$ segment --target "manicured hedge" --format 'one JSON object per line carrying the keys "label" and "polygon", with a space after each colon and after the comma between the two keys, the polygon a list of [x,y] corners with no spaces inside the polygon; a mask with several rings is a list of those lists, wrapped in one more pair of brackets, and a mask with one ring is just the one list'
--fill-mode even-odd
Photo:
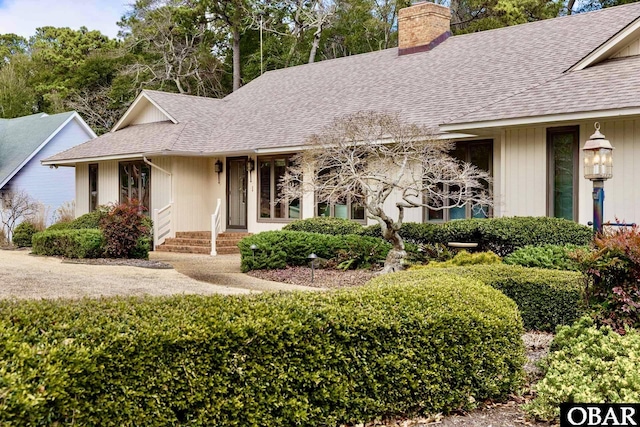
{"label": "manicured hedge", "polygon": [[36,255],[63,256],[69,258],[98,258],[103,256],[105,241],[101,231],[96,229],[79,229],[77,230],[70,229],[66,230],[47,230],[35,234],[32,240],[33,244],[32,251]]}
{"label": "manicured hedge", "polygon": [[14,231],[12,238],[12,242],[15,246],[20,247],[30,247],[32,244],[32,236],[38,232],[34,224],[28,221],[24,221],[17,226]]}
{"label": "manicured hedge", "polygon": [[580,317],[584,312],[583,289],[583,276],[576,272],[550,270],[498,264],[492,265],[479,265],[464,267],[456,267],[441,269],[419,269],[406,272],[405,274],[414,275],[417,280],[427,277],[437,277],[445,279],[453,275],[478,280],[499,290],[515,301],[521,313],[525,328],[529,330],[554,331],[556,326],[570,324]]}
{"label": "manicured hedge", "polygon": [[265,294],[251,297],[194,296],[66,301],[0,301],[0,424],[16,426],[81,425],[117,426],[130,425],[160,426],[177,425],[204,426],[329,426],[367,421],[386,416],[445,412],[470,407],[483,400],[505,398],[522,384],[524,353],[521,337],[522,324],[515,304],[496,290],[471,280],[452,277],[446,280],[385,284],[387,278],[369,287],[320,293]]}
{"label": "manicured hedge", "polygon": [[100,226],[100,220],[107,215],[108,210],[104,209],[98,209],[94,211],[83,215],[70,222],[62,222],[51,225],[47,230],[51,230],[82,229],[98,229]]}
{"label": "manicured hedge", "polygon": [[312,218],[293,221],[285,226],[282,230],[293,231],[301,231],[335,235],[361,234],[363,226],[356,222],[347,219],[327,217],[318,217],[316,218]]}
{"label": "manicured hedge", "polygon": [[[441,224],[426,223],[428,224],[410,223],[404,224],[401,229],[400,234],[406,241],[419,244],[438,243],[445,244],[449,242],[475,242],[479,244],[478,249],[484,251],[491,251],[500,256],[505,256],[519,248],[529,245],[541,246],[546,244],[563,245],[569,244],[580,245],[586,245],[590,243],[593,237],[592,229],[569,220],[557,218],[539,217],[505,217],[503,218],[456,220]],[[381,237],[379,225],[366,228],[363,232],[364,235]]]}
{"label": "manicured hedge", "polygon": [[532,417],[550,421],[559,419],[559,407],[561,403],[621,403],[640,402],[640,334],[638,330],[630,329],[623,337],[608,327],[596,328],[590,318],[584,318],[572,326],[560,329],[552,344],[552,352],[542,365],[546,376],[535,385],[536,398],[524,408]]}
{"label": "manicured hedge", "polygon": [[[350,268],[367,267],[377,263],[382,263],[391,247],[389,243],[377,238],[354,235],[347,235],[337,236],[325,234],[291,231],[270,231],[260,233],[243,239],[238,245],[241,253],[241,263],[242,271],[246,271],[258,269],[274,269],[292,266],[306,265],[310,262],[307,256],[314,252],[320,259],[350,262]],[[256,245],[255,257],[250,245]]]}

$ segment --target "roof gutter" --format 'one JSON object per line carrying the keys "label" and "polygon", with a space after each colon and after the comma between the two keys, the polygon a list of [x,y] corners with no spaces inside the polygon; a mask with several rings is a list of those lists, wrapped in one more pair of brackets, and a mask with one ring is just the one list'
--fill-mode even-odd
{"label": "roof gutter", "polygon": [[511,118],[473,122],[444,124],[440,125],[440,129],[445,132],[455,132],[472,131],[481,129],[534,125],[556,122],[585,120],[594,119],[613,118],[640,115],[640,107],[631,107],[611,110],[599,110],[584,112],[565,113],[535,116]]}

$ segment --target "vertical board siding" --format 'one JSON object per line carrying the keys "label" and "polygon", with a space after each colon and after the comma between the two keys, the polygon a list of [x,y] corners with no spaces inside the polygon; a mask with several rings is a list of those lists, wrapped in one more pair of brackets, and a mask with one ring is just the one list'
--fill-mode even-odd
{"label": "vertical board siding", "polygon": [[172,174],[172,176],[154,167],[151,167],[151,185],[150,189],[151,195],[151,199],[150,214],[153,214],[153,209],[162,209],[170,203],[172,198],[172,177],[174,173],[172,169],[172,158],[166,157],[156,157],[149,159],[153,164]]}
{"label": "vertical board siding", "polygon": [[82,164],[77,164],[75,168],[75,209],[75,214],[76,218],[89,212],[89,190],[88,167],[87,162]]}
{"label": "vertical board siding", "polygon": [[547,165],[545,128],[533,128],[511,129],[506,131],[505,138],[504,160],[505,170],[503,175],[505,181],[502,185],[505,193],[499,197],[504,197],[504,208],[503,215],[508,216],[546,216],[546,203]]}
{"label": "vertical board siding", "polygon": [[[115,160],[113,161],[109,161],[99,162],[98,171],[98,205],[106,205],[112,203],[119,203],[119,162]],[[88,190],[88,182],[87,184],[87,192]]]}
{"label": "vertical board siding", "polygon": [[149,123],[168,121],[168,117],[152,104],[148,103],[137,115],[133,117],[129,123],[129,125],[135,125]]}
{"label": "vertical board siding", "polygon": [[612,58],[619,58],[637,55],[640,55],[640,38],[633,41],[622,49],[612,56]]}
{"label": "vertical board siding", "polygon": [[[211,216],[215,208],[213,201],[212,192],[209,185],[210,181],[210,160],[206,158],[174,157],[174,161],[175,210],[176,231],[211,231]],[[222,173],[221,178],[221,186],[224,181]]]}

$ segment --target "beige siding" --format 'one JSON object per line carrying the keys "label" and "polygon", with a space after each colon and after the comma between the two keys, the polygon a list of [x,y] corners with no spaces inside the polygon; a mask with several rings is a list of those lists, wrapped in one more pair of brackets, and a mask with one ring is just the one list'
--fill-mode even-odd
{"label": "beige siding", "polygon": [[76,188],[75,207],[75,214],[76,218],[89,212],[89,189],[88,168],[88,164],[84,163],[85,164],[77,164],[75,168],[75,184]]}
{"label": "beige siding", "polygon": [[149,123],[160,122],[169,120],[167,116],[151,103],[147,103],[147,105],[135,116],[131,120],[129,124],[134,125]]}
{"label": "beige siding", "polygon": [[531,128],[511,129],[505,132],[504,160],[501,162],[505,169],[500,173],[503,180],[500,185],[504,190],[504,194],[498,194],[497,197],[501,204],[501,216],[546,216],[546,186],[547,180],[546,131],[544,127]]}
{"label": "beige siding", "polygon": [[[151,205],[150,210],[152,213],[154,209],[161,209],[168,205],[172,200],[172,176],[156,168],[152,167],[151,170]],[[172,158],[166,157],[158,157],[149,159],[153,164],[172,174]]]}
{"label": "beige siding", "polygon": [[119,202],[119,167],[118,169],[119,161],[112,161],[100,162],[98,168],[98,205],[104,205]]}
{"label": "beige siding", "polygon": [[640,55],[640,37],[630,43],[611,57],[614,58],[618,58],[632,56],[636,55]]}
{"label": "beige siding", "polygon": [[[604,221],[614,222],[616,218],[620,221],[640,223],[640,118],[633,120],[617,120],[601,121],[601,131],[614,146],[613,159],[614,163],[613,178],[605,182]],[[592,186],[591,182],[580,177],[580,222],[585,223],[592,220],[593,216]],[[589,121],[581,125],[581,146],[594,131],[593,122]]]}
{"label": "beige siding", "polygon": [[[210,176],[210,158],[197,158],[175,157],[172,159],[174,176],[173,176],[175,192],[174,196],[175,216],[175,231],[206,231],[211,230],[211,216],[215,208]],[[222,173],[220,186],[224,184]]]}

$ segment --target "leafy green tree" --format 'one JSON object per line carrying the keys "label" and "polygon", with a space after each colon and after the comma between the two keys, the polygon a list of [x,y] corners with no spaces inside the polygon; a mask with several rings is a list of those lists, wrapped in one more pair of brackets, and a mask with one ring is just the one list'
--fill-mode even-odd
{"label": "leafy green tree", "polygon": [[36,95],[29,83],[29,71],[31,67],[30,60],[26,55],[21,54],[11,56],[11,62],[6,63],[0,70],[0,118],[13,118],[36,113]]}
{"label": "leafy green tree", "polygon": [[10,62],[11,58],[16,55],[21,54],[27,53],[28,45],[27,40],[22,37],[12,33],[6,34],[0,34],[0,69],[4,65]]}

